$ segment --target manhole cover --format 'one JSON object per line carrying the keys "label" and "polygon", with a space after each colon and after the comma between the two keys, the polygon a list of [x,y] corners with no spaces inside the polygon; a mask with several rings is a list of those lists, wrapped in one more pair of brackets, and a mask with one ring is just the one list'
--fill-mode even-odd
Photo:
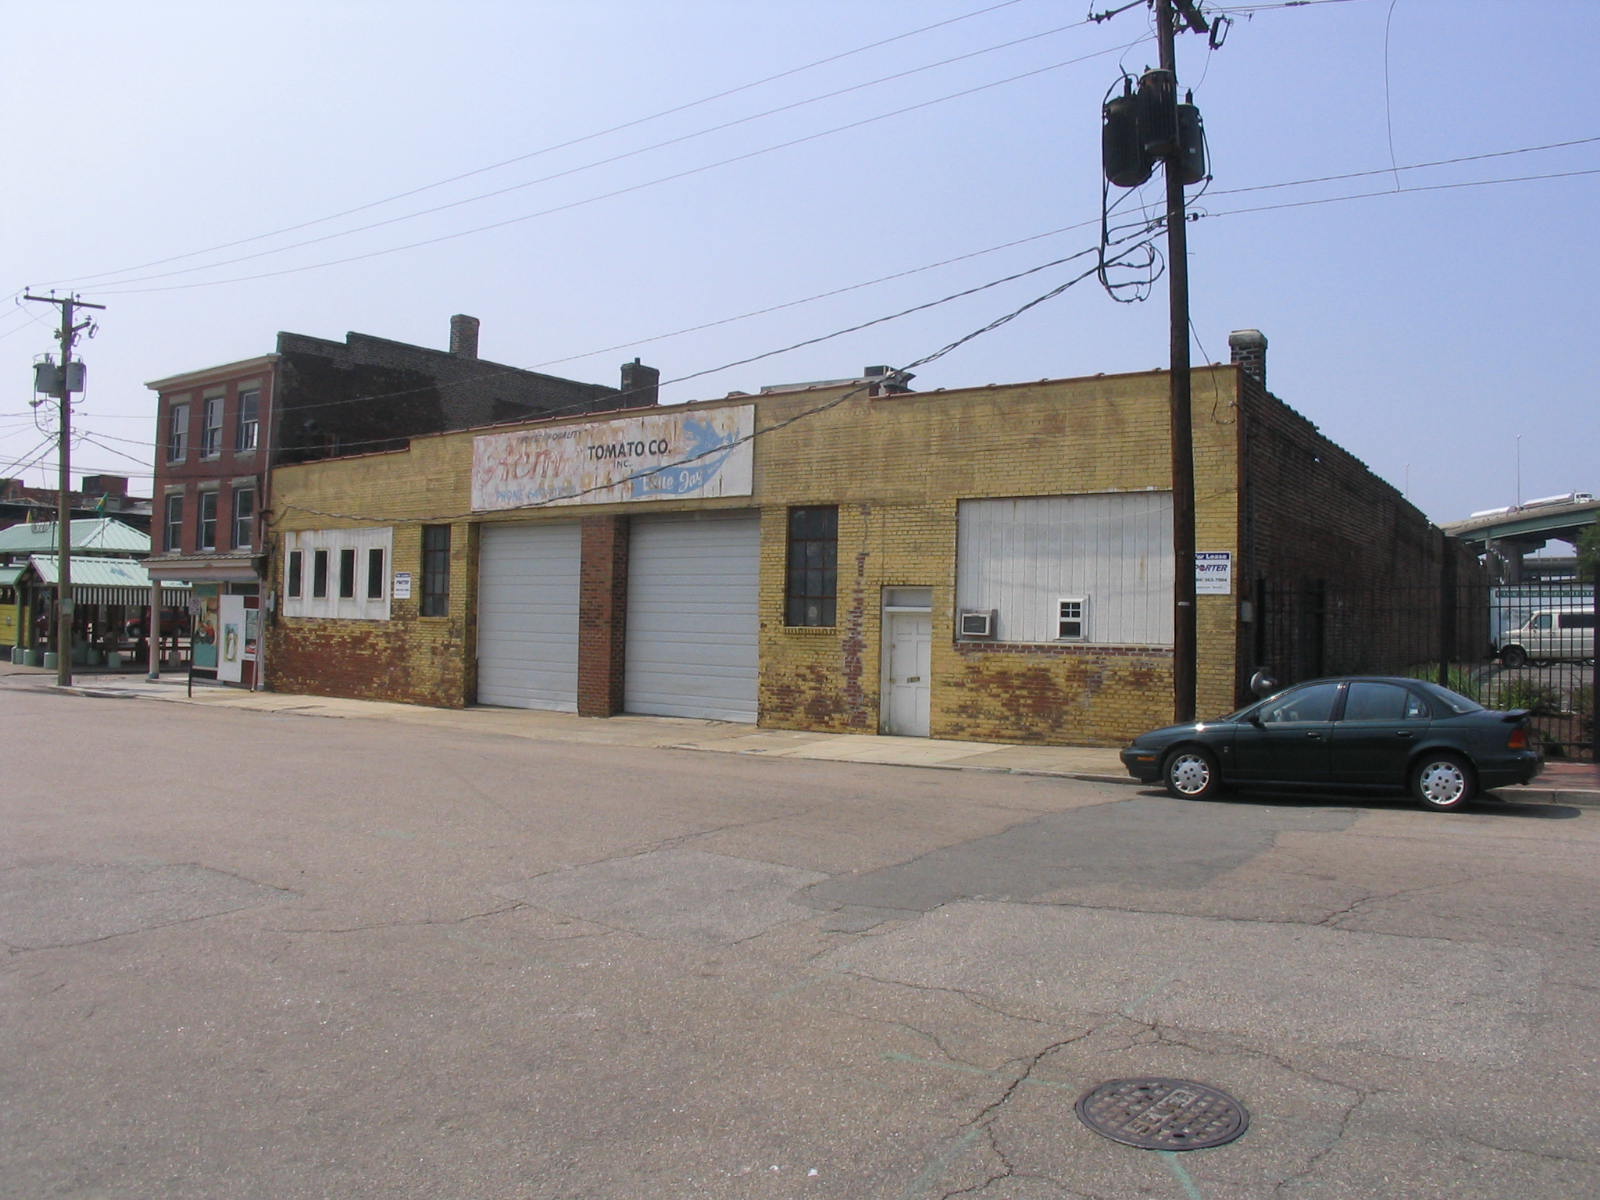
{"label": "manhole cover", "polygon": [[1108,1081],[1090,1090],[1077,1101],[1076,1112],[1086,1126],[1111,1139],[1135,1147],[1170,1150],[1192,1150],[1225,1144],[1239,1137],[1248,1126],[1249,1114],[1237,1100],[1214,1088],[1193,1081],[1165,1078],[1139,1078]]}

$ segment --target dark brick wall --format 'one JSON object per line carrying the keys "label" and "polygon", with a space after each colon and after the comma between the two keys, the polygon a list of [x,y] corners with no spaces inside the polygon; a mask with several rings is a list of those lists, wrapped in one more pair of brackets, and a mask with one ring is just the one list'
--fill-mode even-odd
{"label": "dark brick wall", "polygon": [[628,581],[629,522],[626,516],[591,516],[582,519],[579,615],[580,624],[579,645],[578,714],[585,716],[612,716],[624,710],[625,647]]}
{"label": "dark brick wall", "polygon": [[401,448],[411,436],[478,427],[551,414],[611,410],[620,405],[616,388],[554,377],[465,356],[351,332],[344,343],[292,333],[279,333],[280,378],[274,465],[342,455],[371,453]]}
{"label": "dark brick wall", "polygon": [[[1240,374],[1240,414],[1242,426],[1241,582],[1246,590],[1265,586],[1271,595],[1291,598],[1284,610],[1303,623],[1315,611],[1317,654],[1307,646],[1289,657],[1296,661],[1265,663],[1284,677],[1319,668],[1330,672],[1401,669],[1415,659],[1438,655],[1440,631],[1446,628],[1442,589],[1452,577],[1463,582],[1476,578],[1476,560],[1436,528],[1391,485],[1374,475],[1363,463],[1322,435],[1314,424],[1285,405],[1248,374]],[[1241,699],[1252,658],[1246,637],[1241,656]]]}

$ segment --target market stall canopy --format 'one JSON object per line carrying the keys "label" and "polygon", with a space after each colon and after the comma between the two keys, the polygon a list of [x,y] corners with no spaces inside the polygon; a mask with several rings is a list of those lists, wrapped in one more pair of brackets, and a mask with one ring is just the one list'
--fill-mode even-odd
{"label": "market stall canopy", "polygon": [[[71,565],[73,599],[79,603],[143,607],[150,603],[151,583],[149,574],[143,564],[133,559],[119,558],[74,558]],[[53,589],[58,585],[60,573],[56,556],[34,554],[28,564],[42,586]],[[185,583],[162,582],[161,587],[163,605],[186,606],[191,592],[190,586]]]}
{"label": "market stall canopy", "polygon": [[[149,535],[113,518],[87,518],[70,521],[71,555],[141,557],[148,556],[151,548]],[[58,523],[51,520],[20,523],[0,530],[0,555],[15,554],[55,553],[59,551]]]}

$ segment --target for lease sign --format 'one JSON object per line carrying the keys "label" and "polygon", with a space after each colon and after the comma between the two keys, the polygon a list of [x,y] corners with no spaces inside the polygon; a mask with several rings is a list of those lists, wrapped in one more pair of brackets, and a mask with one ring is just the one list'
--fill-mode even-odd
{"label": "for lease sign", "polygon": [[1195,590],[1197,595],[1208,594],[1231,595],[1232,552],[1200,552],[1195,554]]}
{"label": "for lease sign", "polygon": [[538,505],[594,504],[669,498],[704,498],[750,495],[753,485],[754,406],[670,412],[551,428],[482,435],[473,440],[472,506],[475,511],[492,511]]}

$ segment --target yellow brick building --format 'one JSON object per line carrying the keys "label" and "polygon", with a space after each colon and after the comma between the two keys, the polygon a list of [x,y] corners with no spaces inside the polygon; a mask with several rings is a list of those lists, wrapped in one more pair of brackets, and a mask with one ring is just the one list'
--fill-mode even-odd
{"label": "yellow brick building", "polygon": [[[555,708],[600,716],[632,711],[759,721],[762,726],[1039,743],[1116,744],[1173,716],[1171,496],[1167,373],[1156,372],[916,393],[868,380],[728,397],[717,401],[417,438],[402,451],[278,468],[272,477],[267,686],[449,706],[489,703]],[[1343,571],[1373,556],[1333,527],[1319,550],[1289,526],[1320,509],[1370,509],[1437,549],[1423,517],[1269,394],[1250,370],[1227,364],[1193,372],[1196,544],[1214,571],[1198,598],[1197,702],[1202,715],[1232,709],[1253,666],[1251,579],[1318,568],[1318,554],[1336,555]]]}

